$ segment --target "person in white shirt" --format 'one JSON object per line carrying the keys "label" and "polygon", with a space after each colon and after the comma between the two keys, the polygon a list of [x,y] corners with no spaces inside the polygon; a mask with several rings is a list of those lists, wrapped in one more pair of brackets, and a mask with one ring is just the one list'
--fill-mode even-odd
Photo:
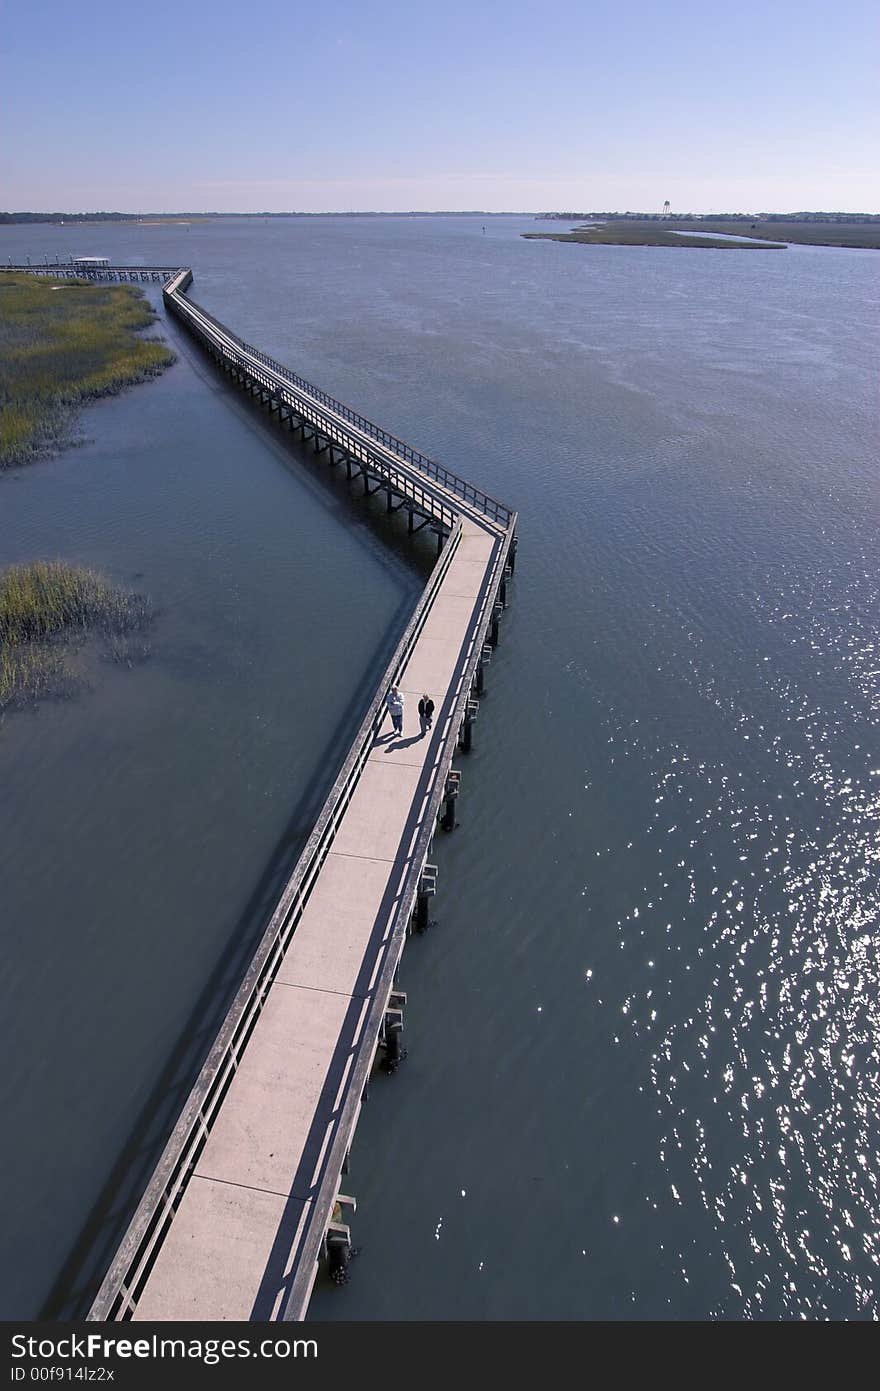
{"label": "person in white shirt", "polygon": [[394,732],[398,735],[403,733],[404,703],[403,696],[397,684],[392,684],[386,696],[386,704],[391,716]]}

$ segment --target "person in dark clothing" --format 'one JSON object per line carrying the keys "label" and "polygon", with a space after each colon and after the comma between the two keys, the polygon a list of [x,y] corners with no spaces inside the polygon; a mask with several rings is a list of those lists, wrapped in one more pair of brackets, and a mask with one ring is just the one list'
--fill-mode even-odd
{"label": "person in dark clothing", "polygon": [[434,703],[426,692],[420,700],[418,704],[418,711],[420,719],[422,736],[432,727],[434,708]]}

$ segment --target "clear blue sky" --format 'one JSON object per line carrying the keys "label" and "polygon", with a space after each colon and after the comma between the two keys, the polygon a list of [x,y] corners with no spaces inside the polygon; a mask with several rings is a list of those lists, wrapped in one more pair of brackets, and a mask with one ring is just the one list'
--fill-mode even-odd
{"label": "clear blue sky", "polygon": [[0,209],[77,211],[434,209],[539,210],[559,209],[660,210],[666,198],[676,211],[839,209],[880,212],[877,85],[880,13],[876,0],[730,0],[722,6],[699,0],[389,0],[268,0],[248,6],[237,0],[127,0],[7,0],[0,22]]}

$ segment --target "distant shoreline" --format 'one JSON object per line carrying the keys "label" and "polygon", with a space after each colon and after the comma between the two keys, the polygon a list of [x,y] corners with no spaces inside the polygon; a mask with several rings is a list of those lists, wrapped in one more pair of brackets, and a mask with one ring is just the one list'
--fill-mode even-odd
{"label": "distant shoreline", "polygon": [[594,212],[552,212],[536,213],[532,210],[508,210],[497,212],[482,210],[362,210],[312,212],[294,211],[231,212],[174,210],[133,212],[111,211],[0,211],[0,226],[34,223],[97,224],[108,222],[151,224],[212,221],[230,219],[267,220],[271,219],[370,218],[401,217],[411,218],[462,217],[497,218],[522,217],[542,221],[564,221],[572,224],[595,220],[629,225],[674,225],[684,229],[697,223],[707,227],[721,222],[731,231],[729,224],[760,223],[782,228],[835,226],[840,232],[851,226],[874,225],[880,237],[880,213],[861,213],[805,211],[794,213],[671,213],[664,216],[648,213]]}
{"label": "distant shoreline", "polygon": [[363,210],[342,212],[214,212],[204,213],[178,212],[133,214],[116,212],[68,213],[0,212],[0,226],[43,224],[99,225],[105,223],[159,224],[164,223],[195,223],[230,219],[271,220],[283,219],[362,218],[404,217],[408,218],[469,217],[486,219],[504,217],[536,217],[532,211],[487,212],[478,210],[398,211],[378,211]]}
{"label": "distant shoreline", "polygon": [[[606,213],[575,213],[489,212],[477,210],[389,211],[362,210],[341,212],[154,212],[143,213],[97,212],[84,213],[0,212],[0,226],[70,225],[94,227],[109,223],[144,227],[170,225],[191,227],[218,221],[337,220],[399,218],[411,219],[450,218],[492,219],[518,217],[547,222],[595,225],[573,225],[570,231],[522,232],[527,239],[546,239],[587,244],[698,247],[709,249],[782,249],[792,244],[880,250],[880,214],[803,212],[798,214],[754,214],[730,213],[709,215]],[[738,235],[749,237],[749,241],[732,240]]]}

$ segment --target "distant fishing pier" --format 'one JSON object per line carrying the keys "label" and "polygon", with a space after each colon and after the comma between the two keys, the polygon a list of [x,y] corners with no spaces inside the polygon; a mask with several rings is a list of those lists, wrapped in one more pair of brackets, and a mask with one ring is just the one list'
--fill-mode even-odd
{"label": "distant fishing pier", "polygon": [[53,278],[85,280],[96,282],[166,283],[178,274],[178,267],[116,266],[103,263],[103,258],[82,258],[78,261],[14,264],[10,261],[6,266],[0,266],[0,271],[23,273]]}
{"label": "distant fishing pier", "polygon": [[[497,640],[516,558],[515,512],[342,404],[241,339],[185,296],[193,275],[187,268],[101,266],[90,270],[46,265],[7,268],[99,280],[159,280],[167,307],[230,378],[367,496],[381,494],[389,512],[404,512],[410,534],[428,528],[437,538],[437,560],[230,1008],[88,1315],[91,1320],[302,1320],[319,1268],[341,1283],[347,1276],[355,1200],[343,1191],[350,1147],[369,1080],[376,1066],[392,1073],[402,1061],[406,996],[397,986],[398,965],[409,933],[426,929],[438,875],[431,856],[435,834],[454,829],[461,779],[453,759],[471,748],[487,667]],[[393,735],[384,697],[395,682],[406,697],[403,735]],[[435,700],[434,728],[422,734],[416,704],[426,690]]]}

